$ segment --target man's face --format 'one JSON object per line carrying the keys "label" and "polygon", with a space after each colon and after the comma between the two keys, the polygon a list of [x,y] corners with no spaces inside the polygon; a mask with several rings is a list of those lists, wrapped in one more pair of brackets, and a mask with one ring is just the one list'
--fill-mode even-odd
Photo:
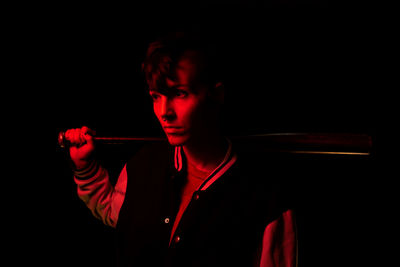
{"label": "man's face", "polygon": [[153,100],[153,106],[154,112],[166,134],[170,144],[175,146],[182,145],[195,141],[205,135],[211,130],[213,130],[212,123],[215,116],[215,111],[209,97],[209,91],[210,89],[198,82],[199,67],[195,62],[192,57],[185,57],[178,61],[174,80],[166,78],[166,84],[168,88],[162,92],[150,90],[150,94]]}

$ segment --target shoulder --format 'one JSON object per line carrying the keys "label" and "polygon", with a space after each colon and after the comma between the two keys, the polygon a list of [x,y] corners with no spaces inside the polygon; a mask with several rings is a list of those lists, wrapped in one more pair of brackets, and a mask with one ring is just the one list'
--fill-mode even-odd
{"label": "shoulder", "polygon": [[293,194],[294,190],[293,183],[294,179],[298,176],[292,162],[283,155],[279,153],[271,151],[255,144],[246,144],[244,145],[239,143],[238,145],[234,146],[238,157],[238,168],[242,176],[247,180],[246,183],[252,188],[251,193],[262,203],[269,203],[278,206],[282,209],[286,209],[293,206]]}
{"label": "shoulder", "polygon": [[[267,176],[271,178],[276,175],[281,175],[283,161],[279,154],[274,152],[269,151],[263,147],[253,143],[246,143],[238,142],[233,144],[233,148],[238,158],[238,162],[242,170],[244,170],[248,173],[255,174],[253,173],[260,174],[256,176]],[[276,180],[276,176],[275,178],[272,180]]]}
{"label": "shoulder", "polygon": [[161,141],[157,141],[159,142],[154,142],[143,145],[128,161],[126,165],[128,172],[132,167],[136,168],[141,167],[141,168],[146,167],[150,167],[156,164],[170,162],[173,157],[175,148],[167,142]]}

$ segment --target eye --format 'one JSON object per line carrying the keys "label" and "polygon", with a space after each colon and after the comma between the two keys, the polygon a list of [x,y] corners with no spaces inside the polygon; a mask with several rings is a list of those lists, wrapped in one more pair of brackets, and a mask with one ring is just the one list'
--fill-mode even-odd
{"label": "eye", "polygon": [[180,98],[184,98],[188,96],[188,93],[186,91],[182,90],[176,90],[175,95],[176,97]]}
{"label": "eye", "polygon": [[161,96],[157,93],[150,93],[151,99],[152,97],[153,102],[158,100],[160,97]]}

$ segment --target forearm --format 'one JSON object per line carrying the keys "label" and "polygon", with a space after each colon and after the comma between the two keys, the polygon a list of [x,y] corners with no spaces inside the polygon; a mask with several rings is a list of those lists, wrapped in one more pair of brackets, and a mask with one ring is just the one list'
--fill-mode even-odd
{"label": "forearm", "polygon": [[86,169],[78,171],[74,171],[74,179],[77,186],[77,192],[79,197],[87,206],[95,217],[99,219],[105,224],[109,226],[115,227],[117,222],[118,214],[115,210],[115,205],[113,201],[120,192],[115,190],[115,189],[109,180],[109,175],[106,169],[101,166],[96,162],[93,161]]}

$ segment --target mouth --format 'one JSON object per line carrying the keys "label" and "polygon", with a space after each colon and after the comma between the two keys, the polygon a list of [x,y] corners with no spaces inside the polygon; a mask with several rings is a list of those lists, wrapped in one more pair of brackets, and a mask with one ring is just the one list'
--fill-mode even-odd
{"label": "mouth", "polygon": [[184,129],[182,127],[170,126],[165,126],[167,127],[163,127],[166,134],[171,135],[180,135],[184,133]]}

